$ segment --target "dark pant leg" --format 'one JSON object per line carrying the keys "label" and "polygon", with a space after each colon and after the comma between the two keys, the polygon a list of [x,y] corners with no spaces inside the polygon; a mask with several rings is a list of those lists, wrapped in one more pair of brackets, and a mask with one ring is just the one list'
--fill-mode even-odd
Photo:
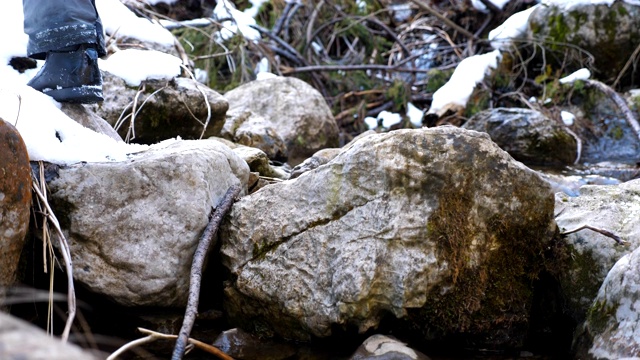
{"label": "dark pant leg", "polygon": [[24,31],[29,35],[28,54],[32,58],[44,59],[47,52],[61,49],[70,46],[86,43],[96,44],[99,55],[105,56],[103,28],[93,0],[23,0],[24,22]]}

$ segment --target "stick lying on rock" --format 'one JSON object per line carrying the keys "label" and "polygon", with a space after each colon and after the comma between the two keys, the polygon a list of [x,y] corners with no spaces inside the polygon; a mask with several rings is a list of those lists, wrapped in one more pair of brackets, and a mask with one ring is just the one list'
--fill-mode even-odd
{"label": "stick lying on rock", "polygon": [[172,356],[171,360],[178,360],[182,359],[189,336],[196,318],[200,292],[202,268],[213,238],[217,231],[222,220],[230,209],[235,199],[239,194],[241,188],[237,185],[233,185],[228,190],[213,214],[201,237],[195,252],[191,269],[189,293],[188,301],[182,326],[177,339]]}
{"label": "stick lying on rock", "polygon": [[598,228],[588,225],[584,225],[574,229],[561,232],[561,235],[566,235],[580,231],[584,229],[588,229],[599,233],[612,239],[618,244],[622,245],[626,245],[627,243],[626,241],[621,239],[619,236],[614,233],[610,231]]}

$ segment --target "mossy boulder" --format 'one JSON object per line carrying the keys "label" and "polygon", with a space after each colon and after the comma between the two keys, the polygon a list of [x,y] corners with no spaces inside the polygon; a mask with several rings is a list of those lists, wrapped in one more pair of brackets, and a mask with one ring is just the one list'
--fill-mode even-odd
{"label": "mossy boulder", "polygon": [[530,165],[566,165],[574,163],[577,159],[578,147],[576,139],[561,122],[549,118],[539,112],[533,110],[516,108],[496,108],[483,111],[475,115],[464,124],[464,128],[488,133],[492,140],[516,159]]}
{"label": "mossy boulder", "polygon": [[[595,60],[594,69],[601,80],[608,82],[613,81],[618,75],[640,41],[640,29],[637,25],[640,18],[640,6],[621,1],[616,1],[610,6],[603,4],[598,5],[586,4],[551,6],[541,5],[532,14],[529,19],[529,37],[541,41],[541,45],[549,50],[575,51],[577,57],[581,57],[585,54],[575,49],[581,49],[593,55]],[[553,61],[553,56],[547,56],[548,61]],[[559,62],[568,60],[560,57]]]}
{"label": "mossy boulder", "polygon": [[562,294],[566,300],[566,312],[578,322],[583,322],[600,287],[608,272],[619,259],[640,246],[640,225],[637,220],[640,216],[640,180],[632,180],[618,185],[588,185],[580,188],[580,196],[574,198],[559,192],[556,196],[556,221],[561,231],[572,230],[584,225],[588,225],[613,232],[629,243],[625,245],[618,245],[614,240],[599,233],[587,229],[567,235],[564,240],[571,255],[566,270],[558,274]]}
{"label": "mossy boulder", "polygon": [[292,180],[267,186],[237,202],[221,228],[222,260],[232,276],[225,286],[225,308],[232,323],[262,335],[301,340],[328,337],[343,331],[366,331],[380,326],[383,318],[392,318],[396,329],[409,329],[421,339],[440,339],[461,335],[469,344],[499,346],[521,345],[526,334],[532,297],[532,284],[542,265],[541,253],[548,247],[555,229],[553,217],[553,195],[549,186],[538,174],[516,161],[482,133],[445,126],[429,129],[401,130],[364,137],[347,147],[331,161]]}
{"label": "mossy boulder", "polygon": [[581,359],[604,359],[608,360],[640,358],[640,329],[638,325],[640,318],[640,310],[638,306],[640,299],[640,294],[637,290],[640,286],[640,249],[636,249],[631,253],[624,256],[617,261],[606,277],[590,310],[582,332],[579,338],[577,351]]}

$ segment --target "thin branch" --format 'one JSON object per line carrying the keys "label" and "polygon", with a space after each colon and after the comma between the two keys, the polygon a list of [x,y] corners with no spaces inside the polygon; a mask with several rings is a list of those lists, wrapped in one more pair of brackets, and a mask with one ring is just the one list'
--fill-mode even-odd
{"label": "thin branch", "polygon": [[60,249],[64,260],[68,283],[68,294],[67,298],[68,302],[68,317],[61,338],[63,342],[67,342],[70,331],[76,312],[76,301],[73,274],[73,269],[69,245],[60,227],[58,220],[46,200],[46,197],[40,189],[35,179],[32,183],[32,188],[46,209],[47,220],[51,222],[57,234],[60,245]]}
{"label": "thin branch", "polygon": [[374,64],[367,64],[363,65],[316,65],[293,68],[282,70],[282,75],[287,75],[297,73],[324,71],[349,71],[374,70],[400,72],[425,73],[429,72],[431,69],[409,68],[405,68],[393,66]]}
{"label": "thin branch", "polygon": [[[105,359],[108,360],[116,360],[120,355],[134,347],[138,346],[158,340],[172,340],[177,338],[179,336],[161,333],[142,328],[138,328],[138,331],[148,336],[129,342],[121,347]],[[216,347],[189,337],[188,342],[194,346],[202,350],[214,355],[223,360],[234,360],[234,359]]]}
{"label": "thin branch", "polygon": [[439,13],[421,0],[410,0],[417,6],[443,22],[447,25],[459,32],[468,38],[474,40],[478,40],[476,36],[449,19]]}
{"label": "thin branch", "polygon": [[587,79],[585,83],[598,89],[610,97],[614,102],[620,109],[624,115],[626,120],[635,133],[637,138],[640,140],[640,125],[625,101],[618,93],[605,84],[596,80]]}
{"label": "thin branch", "polygon": [[501,14],[502,12],[502,10],[497,7],[492,1],[488,0],[480,0],[491,12],[497,14]]}
{"label": "thin branch", "polygon": [[613,88],[615,88],[623,76],[631,65],[633,63],[640,52],[640,44],[639,44],[634,51],[625,64],[616,78],[612,85]]}
{"label": "thin branch", "polygon": [[614,233],[610,231],[598,228],[588,225],[584,225],[577,228],[570,230],[565,231],[561,233],[562,236],[566,235],[580,231],[584,229],[588,229],[599,233],[614,240],[617,244],[624,245],[629,244],[624,240],[622,240],[619,236]]}
{"label": "thin branch", "polygon": [[210,247],[212,240],[215,235],[222,220],[230,209],[235,199],[239,194],[241,189],[240,185],[233,185],[227,191],[219,204],[215,210],[210,220],[201,237],[195,252],[191,268],[189,292],[188,301],[182,326],[177,339],[172,356],[171,360],[181,360],[192,328],[196,318],[199,299],[202,271],[204,261]]}

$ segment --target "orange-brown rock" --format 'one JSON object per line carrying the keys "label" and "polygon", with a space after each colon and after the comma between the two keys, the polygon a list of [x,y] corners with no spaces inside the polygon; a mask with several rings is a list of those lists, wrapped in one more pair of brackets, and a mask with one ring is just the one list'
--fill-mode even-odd
{"label": "orange-brown rock", "polygon": [[16,128],[0,118],[0,304],[4,295],[4,288],[11,285],[15,279],[15,274],[28,227],[31,201],[31,173],[26,146]]}

